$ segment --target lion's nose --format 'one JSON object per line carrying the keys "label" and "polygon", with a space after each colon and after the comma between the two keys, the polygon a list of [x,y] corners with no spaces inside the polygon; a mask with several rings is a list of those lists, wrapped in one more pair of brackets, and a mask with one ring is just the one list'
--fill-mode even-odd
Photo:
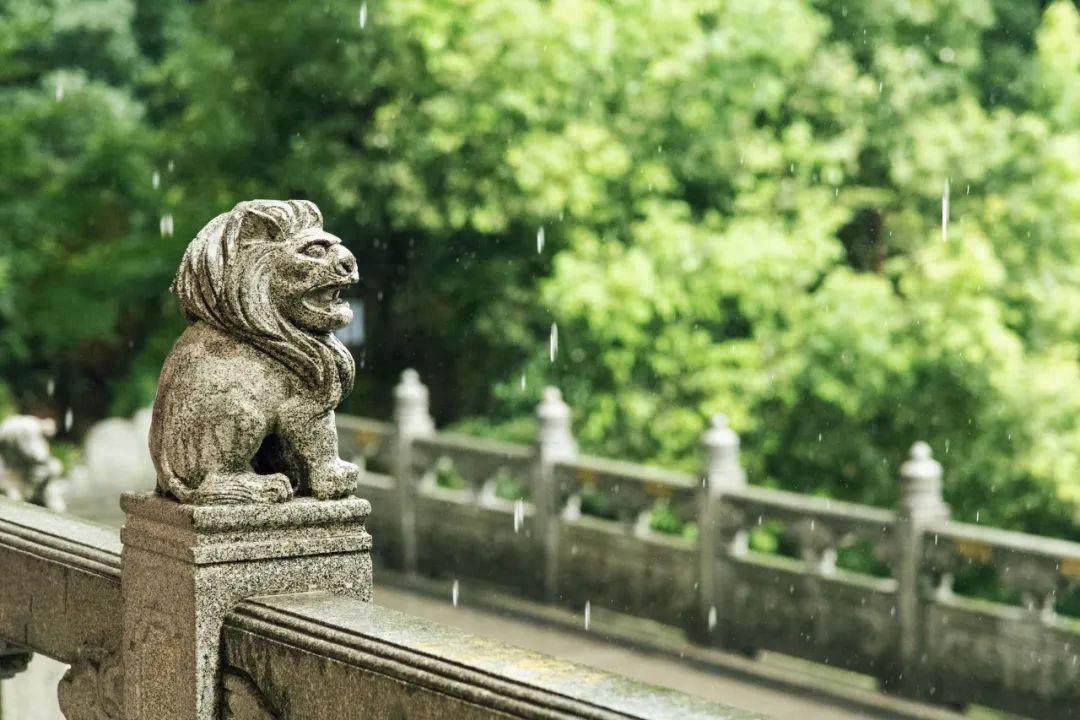
{"label": "lion's nose", "polygon": [[339,252],[335,261],[334,266],[335,271],[341,275],[350,277],[357,273],[357,264],[353,255],[347,251]]}

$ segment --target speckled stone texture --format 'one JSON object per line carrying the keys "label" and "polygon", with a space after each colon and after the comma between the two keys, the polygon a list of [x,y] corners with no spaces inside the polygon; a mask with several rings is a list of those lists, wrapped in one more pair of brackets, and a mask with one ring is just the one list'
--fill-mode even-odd
{"label": "speckled stone texture", "polygon": [[372,594],[371,539],[363,527],[371,505],[358,498],[322,501],[306,498],[273,505],[195,506],[178,502],[155,493],[125,493],[120,501],[127,518],[122,533],[122,587],[124,602],[124,655],[126,720],[216,720],[220,697],[219,646],[223,617],[240,601],[251,596],[321,590],[369,602]]}
{"label": "speckled stone texture", "polygon": [[355,489],[360,470],[339,458],[334,410],[351,389],[355,370],[352,356],[332,332],[350,323],[353,314],[341,293],[359,280],[356,260],[337,237],[323,230],[320,210],[310,201],[251,200],[209,221],[187,248],[172,288],[190,325],[174,345],[160,375],[150,430],[150,445],[159,491],[184,503],[205,505],[283,502],[298,494],[327,499],[347,497]]}

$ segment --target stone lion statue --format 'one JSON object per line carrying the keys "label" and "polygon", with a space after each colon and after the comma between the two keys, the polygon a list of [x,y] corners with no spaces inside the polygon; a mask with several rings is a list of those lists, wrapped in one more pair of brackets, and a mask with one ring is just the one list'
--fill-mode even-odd
{"label": "stone lion statue", "polygon": [[320,210],[311,201],[244,201],[209,222],[187,248],[171,288],[190,324],[168,354],[160,378],[150,426],[150,450],[156,470],[158,491],[186,504],[275,503],[303,494],[327,500],[350,495],[359,478],[359,468],[339,458],[334,410],[352,386],[355,372],[352,356],[331,332],[350,323],[353,314],[341,293],[359,280],[355,258],[335,236],[323,230]]}
{"label": "stone lion statue", "polygon": [[15,500],[23,500],[63,511],[62,501],[49,493],[49,486],[51,482],[60,478],[63,469],[60,460],[51,455],[48,438],[54,437],[57,431],[55,420],[27,415],[12,415],[0,421],[0,494]]}

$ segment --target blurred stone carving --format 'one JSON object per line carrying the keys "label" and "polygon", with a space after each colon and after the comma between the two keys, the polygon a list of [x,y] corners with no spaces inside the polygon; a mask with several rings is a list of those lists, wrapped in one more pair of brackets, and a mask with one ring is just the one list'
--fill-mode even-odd
{"label": "blurred stone carving", "polygon": [[27,501],[61,511],[65,508],[59,494],[49,492],[49,484],[60,478],[63,470],[62,463],[51,455],[48,439],[56,434],[56,421],[26,415],[12,415],[0,421],[0,491],[8,498]]}
{"label": "blurred stone carving", "polygon": [[273,711],[268,702],[249,677],[239,672],[233,671],[226,671],[223,675],[223,705],[222,720],[278,720],[278,714]]}
{"label": "blurred stone carving", "polygon": [[71,665],[64,675],[58,687],[59,704],[66,720],[122,720],[122,698],[123,668],[116,654],[96,652],[88,654]]}
{"label": "blurred stone carving", "polygon": [[83,518],[104,524],[118,524],[123,517],[115,500],[117,494],[125,491],[138,490],[144,491],[153,489],[156,481],[156,473],[148,448],[151,409],[147,407],[138,410],[132,418],[111,417],[92,424],[85,435],[82,446],[82,459],[66,476],[65,499],[73,513]]}
{"label": "blurred stone carving", "polygon": [[6,680],[14,677],[20,673],[26,670],[33,656],[33,653],[17,646],[12,645],[0,640],[0,680]]}
{"label": "blurred stone carving", "polygon": [[137,411],[131,419],[120,417],[107,418],[92,425],[87,432],[83,444],[83,458],[89,483],[99,492],[105,488],[114,494],[126,490],[151,490],[155,480],[155,471],[147,446],[151,413],[150,408],[144,408]]}
{"label": "blurred stone carving", "polygon": [[359,468],[338,458],[334,409],[352,388],[355,367],[350,353],[331,333],[351,321],[352,313],[341,292],[359,280],[355,258],[336,237],[323,230],[321,213],[312,202],[256,200],[241,203],[210,221],[188,246],[172,288],[190,324],[174,346],[162,370],[149,433],[159,492],[189,504],[281,503],[296,494],[328,499],[350,495],[359,477]]}

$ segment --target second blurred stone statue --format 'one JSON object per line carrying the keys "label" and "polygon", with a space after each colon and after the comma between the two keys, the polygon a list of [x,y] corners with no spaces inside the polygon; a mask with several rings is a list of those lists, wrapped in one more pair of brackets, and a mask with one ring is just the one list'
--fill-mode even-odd
{"label": "second blurred stone statue", "polygon": [[50,419],[43,419],[28,415],[12,415],[0,421],[0,495],[17,500],[23,500],[48,507],[58,511],[64,511],[63,500],[54,493],[50,493],[50,485],[61,477],[63,469],[61,461],[51,455],[48,438],[56,434],[56,423]]}
{"label": "second blurred stone statue", "polygon": [[334,410],[354,384],[354,362],[349,352],[331,332],[348,324],[353,314],[341,293],[359,280],[356,260],[339,239],[323,230],[320,210],[310,201],[246,200],[210,221],[189,244],[172,288],[190,324],[168,355],[160,377],[150,432],[150,449],[156,469],[158,491],[186,504],[279,503],[299,494],[327,500],[349,495],[358,481],[360,469],[338,457]]}

